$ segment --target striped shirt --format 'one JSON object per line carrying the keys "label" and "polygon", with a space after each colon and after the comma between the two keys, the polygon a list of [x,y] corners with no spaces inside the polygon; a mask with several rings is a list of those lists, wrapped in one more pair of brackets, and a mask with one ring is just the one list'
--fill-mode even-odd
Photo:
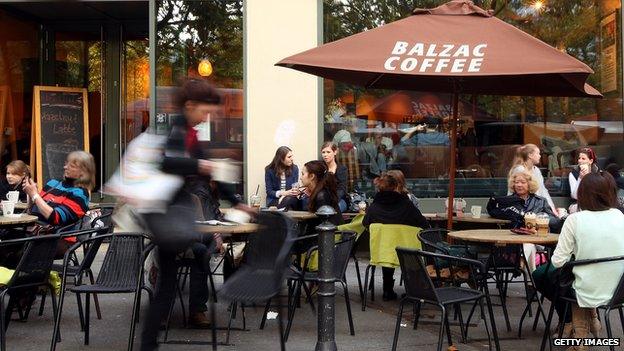
{"label": "striped shirt", "polygon": [[87,189],[76,187],[67,182],[63,182],[54,179],[47,182],[40,195],[45,202],[54,209],[49,218],[46,219],[40,212],[36,205],[32,207],[32,214],[38,216],[40,220],[44,221],[52,225],[58,226],[62,226],[74,223],[83,217],[88,210],[89,199]]}

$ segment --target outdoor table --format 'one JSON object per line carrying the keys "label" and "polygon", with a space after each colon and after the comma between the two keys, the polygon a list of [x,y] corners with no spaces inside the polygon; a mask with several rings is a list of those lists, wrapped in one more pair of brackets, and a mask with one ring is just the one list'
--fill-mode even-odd
{"label": "outdoor table", "polygon": [[[559,235],[550,233],[546,235],[528,235],[516,234],[506,229],[484,229],[482,230],[468,230],[452,231],[448,233],[448,237],[458,240],[480,244],[488,244],[496,246],[516,245],[527,244],[535,244],[539,245],[552,246],[557,244]],[[538,305],[538,312],[544,319],[546,323],[546,318],[541,301],[538,297],[537,301]],[[523,250],[520,250],[520,256],[527,271],[529,266]],[[533,279],[532,272],[528,272],[527,276],[533,287],[536,295],[535,283]],[[533,294],[527,301],[527,308],[524,310],[527,311],[529,305],[533,299]],[[520,329],[522,326],[522,321],[524,318],[524,312],[520,324]]]}
{"label": "outdoor table", "polygon": [[[486,224],[495,224],[499,226],[499,227],[510,223],[510,221],[505,219],[500,219],[494,218],[486,214],[483,214],[478,218],[473,217],[471,213],[464,213],[461,217],[453,216],[453,222],[477,223]],[[446,221],[448,217],[446,213],[423,213],[423,215],[426,219],[434,221],[438,220],[441,221]]]}
{"label": "outdoor table", "polygon": [[[28,204],[25,202],[16,202],[14,208],[16,210],[25,210],[28,208]],[[89,209],[91,209],[96,208],[100,206],[100,204],[90,202],[89,205]]]}
{"label": "outdoor table", "polygon": [[37,216],[26,214],[20,214],[16,216],[3,216],[5,215],[0,216],[0,226],[2,227],[7,226],[11,226],[28,224],[36,222],[38,218]]}
{"label": "outdoor table", "polygon": [[[260,210],[263,212],[279,212],[284,214],[290,218],[294,220],[299,222],[317,218],[316,214],[306,211],[294,211],[296,210],[283,211],[271,210],[265,209]],[[224,208],[220,211],[225,214],[231,210],[231,208]]]}
{"label": "outdoor table", "polygon": [[253,233],[258,231],[259,225],[255,223],[246,223],[248,224],[224,225],[216,225],[200,224],[196,226],[198,231],[203,234],[213,234],[218,233],[222,234],[237,235]]}

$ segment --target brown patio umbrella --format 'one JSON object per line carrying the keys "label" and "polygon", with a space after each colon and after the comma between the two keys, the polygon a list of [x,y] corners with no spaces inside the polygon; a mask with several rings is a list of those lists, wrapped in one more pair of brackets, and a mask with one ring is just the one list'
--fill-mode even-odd
{"label": "brown patio umbrella", "polygon": [[[586,79],[594,71],[585,64],[495,17],[467,0],[454,0],[433,9],[415,9],[412,16],[282,59],[277,65],[291,68],[326,78],[371,88],[398,89],[453,93],[453,121],[452,126],[449,204],[454,197],[458,93],[477,94],[545,96],[602,97],[597,90],[585,83]],[[448,208],[448,228],[452,227],[452,206]]]}

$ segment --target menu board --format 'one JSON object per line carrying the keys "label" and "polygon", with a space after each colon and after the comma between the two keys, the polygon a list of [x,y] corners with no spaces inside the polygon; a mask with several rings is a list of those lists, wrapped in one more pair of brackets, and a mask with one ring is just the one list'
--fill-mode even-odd
{"label": "menu board", "polygon": [[78,150],[89,151],[88,107],[87,90],[82,88],[75,88],[40,86],[34,86],[34,105],[33,116],[35,133],[33,134],[36,157],[35,157],[37,182],[40,188],[50,179],[63,179],[64,165],[67,155],[73,151]]}

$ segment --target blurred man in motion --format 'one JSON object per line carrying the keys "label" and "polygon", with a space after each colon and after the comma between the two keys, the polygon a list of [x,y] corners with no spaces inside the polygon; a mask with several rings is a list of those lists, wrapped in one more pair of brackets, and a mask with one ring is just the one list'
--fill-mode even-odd
{"label": "blurred man in motion", "polygon": [[[204,158],[197,137],[197,132],[193,127],[205,121],[210,117],[218,117],[220,108],[221,98],[217,91],[207,81],[200,79],[190,79],[185,81],[177,91],[174,101],[182,114],[172,122],[172,128],[165,147],[165,155],[162,165],[162,172],[179,175],[185,177],[185,184],[170,203],[165,214],[153,213],[145,214],[144,218],[158,248],[160,273],[155,297],[146,314],[143,323],[141,350],[154,350],[158,348],[157,340],[160,323],[166,316],[174,297],[177,272],[176,255],[190,247],[196,252],[203,251],[203,257],[195,257],[196,260],[204,261],[206,268],[213,247],[212,236],[203,236],[195,230],[196,211],[190,197],[190,181],[193,176],[200,176],[210,180],[213,164]],[[207,296],[202,296],[200,301],[195,301],[191,309],[195,308],[194,321],[196,325],[207,326],[209,323],[204,314]],[[239,202],[229,189],[217,183],[222,198],[230,202],[236,208],[252,213],[253,209]],[[205,275],[191,275],[191,279],[203,277],[203,284],[207,284]],[[204,245],[206,250],[196,250],[197,245]],[[191,298],[199,295],[191,293]]]}

